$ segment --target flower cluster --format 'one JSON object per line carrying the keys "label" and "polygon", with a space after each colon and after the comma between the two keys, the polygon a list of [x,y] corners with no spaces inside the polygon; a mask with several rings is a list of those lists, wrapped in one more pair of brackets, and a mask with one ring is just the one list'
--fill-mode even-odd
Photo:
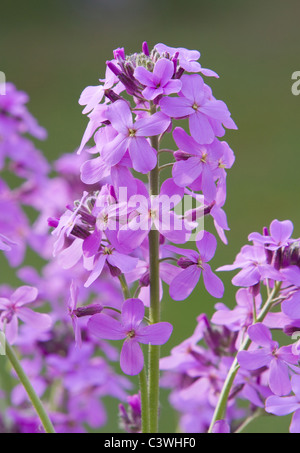
{"label": "flower cluster", "polygon": [[[100,345],[87,333],[88,314],[100,312],[106,304],[119,309],[122,304],[122,295],[118,286],[103,274],[103,278],[85,290],[83,285],[88,273],[82,268],[63,270],[58,260],[52,257],[54,237],[49,234],[48,217],[55,223],[67,205],[87,188],[79,176],[84,155],[65,154],[51,166],[29,139],[29,135],[42,139],[46,137],[46,133],[26,109],[27,95],[8,83],[5,95],[0,95],[0,152],[3,178],[10,172],[17,176],[15,188],[11,189],[4,180],[0,178],[0,249],[6,256],[10,265],[17,268],[16,275],[25,284],[16,289],[0,284],[0,333],[5,332],[4,352],[6,344],[13,345],[22,358],[21,365],[28,377],[37,395],[47,401],[46,408],[57,432],[85,432],[87,424],[96,430],[105,424],[107,417],[102,397],[111,396],[120,401],[126,401],[127,393],[131,388],[131,383],[116,373],[108,363],[118,360],[118,351],[109,344],[99,342],[103,352],[101,357],[94,354]],[[5,409],[0,421],[0,432],[38,432],[42,430],[41,422],[32,407],[23,386],[14,379],[19,377],[13,371],[12,376],[15,384],[10,395],[1,394]],[[28,265],[25,256],[28,245],[48,262],[39,271]],[[27,205],[36,213],[33,225],[26,211]],[[74,334],[71,321],[79,333],[76,339],[81,348],[74,347]],[[92,299],[94,303],[85,308],[85,304]],[[0,373],[5,373],[5,366]],[[2,273],[5,266],[1,264]]]}
{"label": "flower cluster", "polygon": [[[211,215],[220,238],[227,243],[224,231],[229,229],[223,208],[226,198],[226,171],[234,163],[234,154],[226,142],[219,139],[225,135],[225,128],[237,129],[225,103],[214,98],[211,90],[200,75],[219,77],[212,71],[202,68],[198,62],[199,52],[157,44],[150,53],[147,43],[143,43],[142,52],[127,56],[123,48],[115,49],[113,60],[108,61],[105,77],[98,86],[89,86],[82,93],[79,102],[84,108],[83,113],[88,114],[89,122],[78,151],[81,155],[93,137],[93,144],[87,151],[92,157],[81,165],[81,180],[88,185],[100,184],[98,190],[87,190],[58,220],[50,219],[49,224],[56,227],[52,234],[55,238],[54,253],[63,268],[69,269],[79,264],[89,273],[84,286],[88,288],[105,272],[109,272],[112,279],[119,279],[122,287],[127,287],[125,309],[131,298],[130,293],[139,298],[139,304],[150,306],[150,264],[149,235],[153,229],[159,232],[159,255],[160,299],[163,293],[161,281],[170,285],[170,295],[175,300],[183,300],[192,292],[202,273],[206,288],[214,297],[221,298],[224,290],[221,280],[213,273],[208,263],[215,253],[217,241],[211,232],[195,232],[205,215]],[[93,313],[88,325],[92,333],[96,333],[100,339],[126,339],[121,356],[121,368],[130,375],[141,371],[143,361],[137,345],[141,338],[135,331],[135,341],[128,342],[129,319],[122,311],[122,323],[101,313]],[[198,252],[172,246],[188,242],[194,236]],[[172,169],[172,176],[159,187],[158,176],[166,168]],[[180,126],[172,127],[175,120],[188,120],[189,134]],[[195,201],[191,210],[181,209],[185,196]],[[148,186],[131,171],[151,175]],[[169,336],[167,325],[161,325],[161,341]],[[177,147],[173,150],[165,147],[170,136]],[[162,158],[167,155],[172,160],[161,166]],[[135,355],[127,351],[129,344],[135,351]],[[134,315],[137,323],[144,317]]]}
{"label": "flower cluster", "polygon": [[[263,234],[253,233],[248,236],[254,245],[245,245],[238,255],[233,265],[220,267],[218,271],[228,271],[240,268],[239,272],[232,280],[233,284],[241,287],[236,294],[236,305],[232,310],[222,303],[216,304],[216,311],[209,322],[204,314],[199,316],[197,328],[191,337],[172,350],[171,356],[161,360],[161,370],[168,370],[164,381],[168,387],[172,387],[171,402],[177,410],[182,412],[181,429],[192,432],[206,432],[209,428],[213,413],[224,418],[223,422],[230,426],[232,431],[238,431],[243,424],[245,418],[250,420],[264,411],[278,415],[295,413],[290,429],[291,432],[300,432],[299,415],[299,392],[298,385],[300,372],[298,335],[299,331],[300,251],[299,239],[292,239],[293,225],[290,221],[280,221],[276,219],[271,223],[270,228],[264,228]],[[225,414],[218,413],[218,401],[223,398],[225,387],[228,392],[227,409]],[[249,406],[244,414],[239,408],[238,400],[248,400]],[[226,388],[228,375],[232,378],[232,387]],[[278,336],[278,332],[284,333],[286,337]],[[272,339],[276,334],[278,341]]]}

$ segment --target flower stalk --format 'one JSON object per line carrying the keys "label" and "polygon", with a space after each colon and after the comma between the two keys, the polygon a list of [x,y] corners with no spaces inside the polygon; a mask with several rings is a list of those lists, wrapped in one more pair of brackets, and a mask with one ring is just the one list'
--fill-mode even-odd
{"label": "flower stalk", "polygon": [[43,426],[46,433],[51,434],[55,433],[55,430],[51,421],[40,399],[37,395],[29,380],[14,351],[10,344],[6,342],[6,355],[17,375],[24,388],[27,393],[30,400]]}
{"label": "flower stalk", "polygon": [[[240,367],[237,358],[239,352],[248,350],[251,343],[251,340],[247,334],[239,350],[236,355],[234,360],[229,370],[222,389],[211,423],[209,428],[208,433],[212,433],[212,431],[216,421],[223,419],[226,412],[227,403],[230,392],[235,378]],[[254,322],[255,323],[262,322],[268,313],[271,309],[276,298],[280,290],[281,285],[280,282],[276,282],[272,291],[264,305],[261,311]]]}

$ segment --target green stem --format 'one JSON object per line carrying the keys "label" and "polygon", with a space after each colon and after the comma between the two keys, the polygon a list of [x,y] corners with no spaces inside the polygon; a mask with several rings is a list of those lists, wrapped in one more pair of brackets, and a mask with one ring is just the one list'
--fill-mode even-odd
{"label": "green stem", "polygon": [[[159,231],[152,229],[149,233],[149,259],[150,281],[150,319],[151,323],[156,323],[160,322],[160,296],[159,273]],[[149,391],[149,433],[158,433],[159,390],[159,370],[160,346],[153,345],[149,344],[149,381],[148,385]],[[150,196],[155,196],[159,195],[159,159],[157,159],[157,166],[149,173]],[[151,137],[151,146],[158,152],[159,146],[159,140],[158,136]],[[155,113],[155,106],[152,105],[151,113]]]}
{"label": "green stem", "polygon": [[143,369],[139,375],[139,380],[141,397],[142,425],[142,433],[148,433],[149,431],[149,411],[148,390],[148,386],[147,377],[146,366],[144,365]]}
{"label": "green stem", "polygon": [[241,433],[247,428],[249,424],[264,413],[264,411],[260,408],[258,408],[253,414],[246,418],[242,424],[236,429],[235,433],[237,434]]}
{"label": "green stem", "polygon": [[121,286],[124,297],[125,301],[126,300],[132,297],[131,296],[129,288],[125,279],[124,274],[121,274],[118,276]]}
{"label": "green stem", "polygon": [[[226,412],[227,403],[230,392],[235,378],[238,371],[240,367],[237,360],[237,355],[240,351],[244,351],[248,349],[251,343],[251,340],[247,334],[232,364],[228,373],[221,392],[211,423],[210,427],[208,432],[211,433],[214,425],[216,421],[223,419]],[[281,284],[276,282],[273,289],[263,307],[256,319],[256,322],[262,322],[265,317],[272,307],[274,300],[277,296],[280,290]]]}
{"label": "green stem", "polygon": [[40,419],[46,433],[55,433],[55,431],[51,421],[48,416],[45,410],[41,401],[37,395],[30,382],[19,361],[14,351],[10,345],[6,341],[6,355],[11,364],[15,371],[19,379],[27,393],[29,398],[37,413]]}

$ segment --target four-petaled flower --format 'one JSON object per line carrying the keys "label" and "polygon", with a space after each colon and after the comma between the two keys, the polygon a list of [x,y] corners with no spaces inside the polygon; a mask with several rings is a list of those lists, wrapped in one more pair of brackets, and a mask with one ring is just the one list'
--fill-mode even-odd
{"label": "four-petaled flower", "polygon": [[138,299],[129,299],[124,302],[122,309],[121,322],[107,315],[102,313],[92,316],[88,323],[88,328],[90,333],[101,339],[112,340],[125,340],[121,351],[120,362],[121,368],[125,374],[131,375],[135,375],[140,373],[143,367],[144,363],[143,353],[139,343],[157,345],[161,345],[167,342],[172,332],[173,326],[167,322],[162,322],[145,326],[142,323],[144,316],[145,307],[142,301]]}

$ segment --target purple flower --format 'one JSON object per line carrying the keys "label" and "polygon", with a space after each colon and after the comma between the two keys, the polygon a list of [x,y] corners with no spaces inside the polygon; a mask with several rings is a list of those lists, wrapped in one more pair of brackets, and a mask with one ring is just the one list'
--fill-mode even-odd
{"label": "purple flower", "polygon": [[202,272],[205,287],[211,295],[217,298],[222,298],[224,291],[224,287],[222,281],[213,273],[209,264],[207,264],[213,257],[215,253],[217,245],[217,242],[214,236],[208,232],[204,232],[202,239],[196,241],[196,243],[199,253],[193,250],[179,248],[171,246],[165,247],[175,252],[184,256],[186,258],[179,258],[178,265],[184,269],[171,283],[170,288],[170,296],[175,300],[184,300],[189,296],[197,284]]}
{"label": "purple flower", "polygon": [[22,320],[25,323],[30,325],[34,329],[40,331],[47,330],[51,327],[52,321],[49,315],[36,312],[24,306],[32,302],[37,298],[38,291],[35,287],[23,286],[17,289],[11,296],[10,298],[0,298],[0,321],[1,329],[5,328],[5,333],[8,340],[12,345],[16,341],[18,334],[18,318]]}
{"label": "purple flower", "polygon": [[190,50],[183,48],[176,48],[168,46],[162,43],[160,43],[155,45],[155,49],[162,55],[167,54],[174,59],[178,59],[179,66],[188,72],[199,72],[203,73],[203,75],[207,76],[220,77],[213,71],[205,68],[201,68],[201,64],[196,61],[200,58],[200,52],[196,50]]}
{"label": "purple flower", "polygon": [[180,97],[165,97],[160,100],[159,104],[163,113],[171,117],[178,118],[189,117],[189,126],[191,134],[196,141],[201,144],[208,144],[212,143],[216,135],[220,136],[217,125],[220,127],[223,122],[225,127],[235,129],[236,126],[230,117],[230,114],[224,102],[211,99],[205,87],[203,79],[198,75],[185,75],[181,77],[182,84],[182,88],[180,92]]}
{"label": "purple flower", "polygon": [[217,175],[215,171],[218,167],[219,161],[223,154],[222,149],[222,144],[216,139],[211,145],[201,146],[181,128],[179,127],[174,128],[173,137],[180,151],[174,153],[174,155],[177,160],[173,167],[172,175],[176,184],[181,187],[191,186],[196,181],[200,181],[200,186],[195,189],[197,190],[201,189],[206,200],[210,202],[214,200],[216,196],[216,189],[215,180]]}
{"label": "purple flower", "polygon": [[242,288],[237,291],[236,296],[236,300],[237,304],[232,311],[228,307],[221,303],[217,304],[216,307],[217,310],[214,314],[212,318],[212,322],[217,325],[224,325],[230,330],[235,332],[239,332],[238,339],[238,343],[239,345],[245,333],[245,331],[253,322],[253,315],[254,305],[255,303],[256,313],[257,315],[259,313],[262,301],[260,293],[258,296],[254,297],[252,292],[245,288]]}
{"label": "purple flower", "polygon": [[243,269],[232,279],[232,283],[237,286],[242,286],[246,287],[254,285],[266,278],[273,279],[277,281],[282,281],[283,277],[272,265],[268,264],[265,249],[260,246],[251,246],[247,245],[242,247],[241,251],[237,256],[233,264],[223,266],[217,269],[217,271],[230,271],[239,268]]}
{"label": "purple flower", "polygon": [[291,237],[293,230],[293,225],[291,221],[287,220],[283,221],[279,221],[276,219],[271,222],[270,228],[270,235],[262,235],[258,233],[251,233],[247,239],[254,241],[255,243],[264,245],[269,250],[275,251],[282,247],[287,246],[292,242]]}
{"label": "purple flower", "polygon": [[265,325],[258,323],[248,327],[248,334],[250,338],[259,348],[255,350],[239,352],[237,356],[238,361],[241,367],[248,370],[256,370],[265,367],[269,367],[269,384],[271,391],[277,395],[286,395],[290,393],[291,387],[289,373],[289,368],[296,369],[291,366],[298,364],[298,357],[292,353],[292,346],[284,346],[280,348],[278,343],[272,340],[272,336],[270,331]]}
{"label": "purple flower", "polygon": [[144,363],[143,353],[139,343],[157,345],[161,345],[167,342],[172,332],[173,327],[170,323],[164,322],[146,326],[142,324],[145,308],[143,303],[138,299],[128,299],[123,303],[121,322],[111,317],[101,313],[95,315],[89,320],[88,325],[89,331],[98,338],[110,340],[121,340],[125,339],[121,352],[120,363],[122,369],[125,374],[131,375],[135,375],[140,373],[143,367]]}
{"label": "purple flower", "polygon": [[147,136],[152,136],[161,134],[168,128],[170,121],[168,117],[160,112],[148,117],[140,119],[133,123],[131,109],[124,100],[118,100],[110,106],[107,113],[107,117],[118,134],[114,139],[103,147],[102,157],[111,166],[118,164],[128,150],[135,170],[141,173],[147,173],[155,167],[157,161],[156,152],[152,147],[147,140]]}
{"label": "purple flower", "polygon": [[135,69],[134,76],[140,83],[146,87],[142,92],[143,97],[148,100],[152,100],[161,95],[168,95],[174,93],[178,93],[180,90],[182,85],[180,80],[176,80],[172,79],[174,72],[174,67],[173,63],[169,60],[164,58],[157,61],[154,67],[153,72],[147,71],[144,67],[140,66]]}
{"label": "purple flower", "polygon": [[279,397],[281,396],[270,396],[266,401],[266,406],[265,408],[266,412],[279,416],[283,416],[292,413],[294,413],[290,427],[290,433],[300,433],[300,376],[294,375],[291,380],[291,386],[295,396]]}

